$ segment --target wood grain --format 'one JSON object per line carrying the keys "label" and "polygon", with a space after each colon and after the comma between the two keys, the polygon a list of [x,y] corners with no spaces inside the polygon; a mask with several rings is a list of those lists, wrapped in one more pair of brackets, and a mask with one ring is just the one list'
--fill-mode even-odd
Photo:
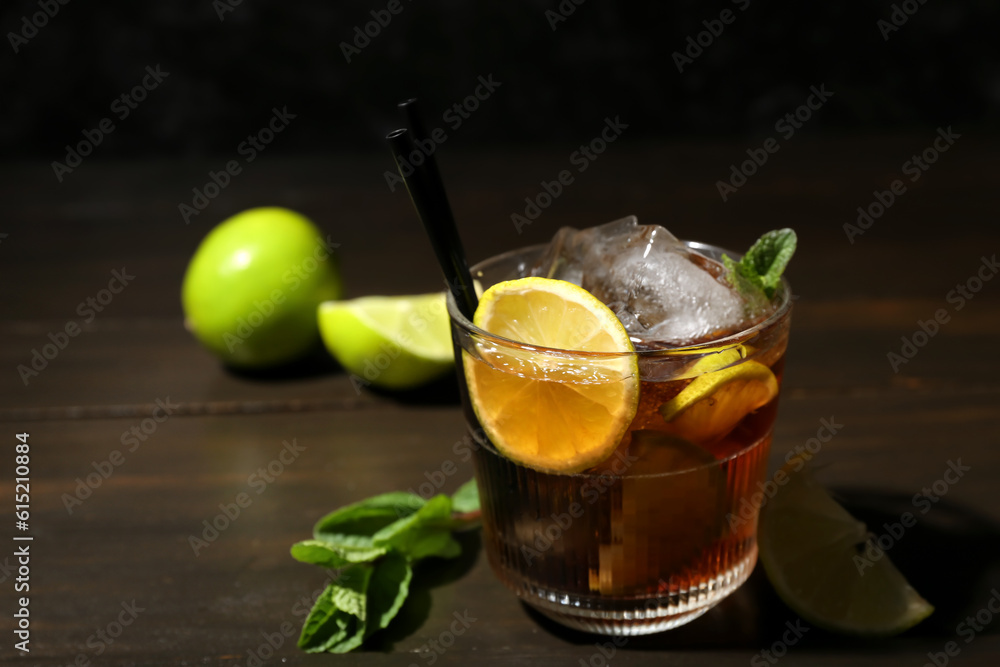
{"label": "wood grain", "polygon": [[[204,214],[185,226],[175,207],[214,163],[90,163],[62,187],[56,187],[46,164],[0,165],[0,208],[8,235],[0,245],[0,419],[13,453],[13,433],[28,431],[32,446],[32,665],[67,665],[80,655],[96,664],[246,664],[277,631],[301,625],[303,601],[325,581],[322,570],[295,562],[287,551],[328,510],[391,489],[418,489],[456,465],[439,490],[450,491],[471,476],[454,379],[403,395],[355,389],[349,376],[322,355],[279,373],[248,375],[226,371],[184,331],[178,295],[186,261],[214,221],[254,204],[281,204],[308,212],[338,244],[348,295],[431,291],[442,287],[432,254],[403,192],[386,188],[384,156],[265,161],[233,183]],[[679,236],[743,248],[765,229],[790,225],[800,231],[800,248],[789,274],[797,296],[771,469],[793,448],[807,444],[825,419],[843,426],[816,456],[823,480],[874,532],[915,507],[913,498],[959,460],[970,468],[893,548],[891,558],[938,610],[932,618],[899,638],[877,642],[849,640],[811,628],[781,665],[920,665],[956,636],[958,623],[980,610],[1000,583],[1000,385],[995,376],[1000,364],[1000,280],[988,282],[959,309],[949,295],[998,250],[995,138],[961,142],[854,244],[847,240],[842,226],[898,173],[899,165],[926,137],[797,140],[724,204],[713,186],[745,146],[716,143],[629,145],[608,153],[519,235],[509,218],[564,166],[573,147],[442,155],[442,165],[469,254],[474,258],[545,239],[562,225],[584,226],[632,213],[667,223]],[[462,560],[422,566],[416,591],[394,627],[346,660],[351,664],[601,664],[600,639],[564,630],[530,612],[497,582],[470,532]],[[658,636],[632,639],[617,649],[611,664],[745,665],[774,643],[796,616],[777,599],[758,568],[748,585],[692,625]],[[124,266],[137,277],[26,385],[16,370],[55,332],[81,318],[76,307]],[[956,665],[995,665],[1000,658],[999,617],[961,649]],[[197,554],[190,542],[242,491],[253,501]],[[942,308],[949,317],[912,358],[894,368],[888,357]],[[99,656],[92,637],[134,600],[143,610]],[[305,656],[284,636],[269,664],[330,664],[330,656]],[[257,471],[277,460],[286,442],[304,449],[264,486]],[[457,614],[476,618],[443,654],[434,652]],[[1,454],[0,498],[13,494],[11,457]],[[13,606],[11,580],[0,581],[5,607]],[[3,640],[0,661],[14,662],[12,642]],[[170,399],[167,419],[156,405]]]}

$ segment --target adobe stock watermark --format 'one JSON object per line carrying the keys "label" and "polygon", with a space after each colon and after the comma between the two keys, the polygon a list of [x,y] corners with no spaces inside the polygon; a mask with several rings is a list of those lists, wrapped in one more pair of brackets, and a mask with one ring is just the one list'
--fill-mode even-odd
{"label": "adobe stock watermark", "polygon": [[[96,147],[104,141],[105,137],[115,131],[116,125],[112,117],[108,116],[99,121],[93,130],[82,130],[82,139],[73,146],[67,145],[63,162],[53,161],[51,166],[58,182],[62,183],[65,175],[71,173],[82,164],[84,158],[92,154]],[[109,110],[118,121],[124,121],[170,74],[161,70],[158,63],[155,67],[149,66],[144,69],[146,73],[138,84],[112,101]]]}
{"label": "adobe stock watermark", "polygon": [[[493,79],[493,74],[477,77],[478,84],[472,93],[445,110],[440,118],[453,131],[457,131],[472,114],[479,109],[481,103],[489,99],[503,83]],[[423,165],[426,159],[435,153],[439,145],[445,143],[449,137],[444,128],[438,126],[423,139],[415,138],[413,151],[408,155],[397,155],[397,162],[405,177],[411,176],[415,168]],[[397,170],[385,170],[384,177],[391,193],[395,192],[396,186],[405,183]]]}
{"label": "adobe stock watermark", "polygon": [[[745,496],[740,499],[740,506],[737,513],[729,512],[726,517],[731,530],[735,530],[748,522],[756,520],[760,509],[767,501],[775,496],[780,488],[787,484],[791,477],[782,469],[778,469],[769,481],[757,483],[758,491],[754,492],[748,500]],[[837,422],[834,415],[827,419],[822,417],[815,435],[787,452],[784,458],[786,464],[791,464],[794,472],[798,472],[817,455],[824,445],[829,442],[845,427]]]}
{"label": "adobe stock watermark", "polygon": [[[30,352],[31,358],[29,364],[19,364],[16,369],[24,385],[28,386],[31,380],[36,377],[49,366],[68,345],[71,339],[79,335],[83,330],[80,322],[70,319],[58,331],[48,333],[47,337],[50,342],[43,343],[39,348],[33,348]],[[123,267],[120,271],[113,269],[106,288],[99,290],[94,296],[88,297],[78,304],[76,312],[82,319],[82,324],[89,324],[113,301],[114,297],[122,292],[136,277],[127,272],[127,268]]]}
{"label": "adobe stock watermark", "polygon": [[[424,470],[424,476],[425,480],[415,487],[411,487],[406,491],[427,500],[436,495],[460,469],[453,458],[446,458],[435,470]],[[474,452],[480,449],[479,439],[486,439],[485,431],[480,428],[470,432],[454,443],[451,450],[461,463],[467,463],[471,458]],[[409,516],[411,509],[407,506],[397,508],[397,516]]]}
{"label": "adobe stock watermark", "polygon": [[611,660],[617,654],[618,650],[626,646],[631,637],[629,636],[614,636],[607,641],[594,643],[595,650],[588,658],[579,658],[579,665],[582,667],[606,667],[611,664]]}
{"label": "adobe stock watermark", "polygon": [[[632,638],[631,636],[614,636],[603,642],[594,642],[595,651],[585,658],[580,658],[578,664],[582,667],[607,667],[612,664],[611,660],[615,657],[620,649],[627,645]],[[669,597],[646,598],[643,603],[644,611],[636,612],[635,618],[649,618],[655,615],[655,610],[674,603]],[[662,590],[672,588],[674,584],[674,576],[669,583],[660,578],[657,586],[658,590]]]}
{"label": "adobe stock watermark", "polygon": [[[763,141],[761,148],[745,150],[749,158],[738,165],[734,164],[730,165],[730,178],[726,181],[717,181],[716,186],[723,202],[727,202],[730,195],[734,193],[765,165],[772,154],[777,153],[781,146],[776,138],[772,136]],[[824,83],[818,86],[810,86],[810,94],[803,103],[792,112],[786,114],[775,123],[774,128],[785,141],[790,140],[794,135],[834,94],[826,89]]]}
{"label": "adobe stock watermark", "polygon": [[[529,566],[546,552],[563,537],[564,533],[570,529],[574,522],[586,514],[586,507],[581,502],[574,500],[565,506],[565,511],[551,513],[549,522],[542,527],[542,522],[532,530],[533,546],[522,544],[520,548],[521,555]],[[621,476],[640,458],[617,450],[605,464],[609,470],[582,484],[579,491],[586,504],[592,506],[620,481]]]}
{"label": "adobe stock watermark", "polygon": [[91,461],[91,467],[95,470],[85,476],[75,478],[76,485],[73,494],[63,493],[61,499],[69,515],[103,485],[126,460],[126,455],[135,452],[180,406],[171,402],[169,396],[164,399],[156,398],[151,416],[144,419],[121,434],[120,442],[124,449],[113,449],[106,458],[100,461]]}
{"label": "adobe stock watermark", "polygon": [[220,22],[224,22],[227,14],[233,12],[242,4],[243,0],[213,0],[212,7],[215,11]]}
{"label": "adobe stock watermark", "polygon": [[425,300],[406,316],[405,324],[394,337],[379,344],[379,353],[370,355],[365,360],[361,376],[351,372],[349,379],[357,395],[361,394],[362,388],[369,386],[381,376],[388,380],[397,361],[402,353],[403,349],[408,349],[412,346],[414,334],[421,334],[434,322],[448,321],[447,311],[444,299]]}
{"label": "adobe stock watermark", "polygon": [[289,112],[286,105],[279,110],[276,106],[272,108],[272,115],[265,125],[245,138],[236,148],[236,152],[243,160],[234,159],[228,160],[219,171],[210,170],[207,175],[208,180],[200,187],[192,188],[192,198],[190,204],[182,202],[178,204],[178,210],[186,225],[190,223],[192,217],[197,216],[207,208],[213,200],[219,196],[223,190],[231,184],[233,178],[243,172],[244,166],[253,162],[263,150],[275,140],[276,136],[282,132],[297,115]]}
{"label": "adobe stock watermark", "polygon": [[762,650],[751,658],[750,663],[752,667],[764,667],[775,664],[788,653],[790,647],[795,646],[811,628],[805,625],[801,619],[797,619],[794,623],[787,620],[785,624],[786,629],[780,639],[776,640],[769,648]]}
{"label": "adobe stock watermark", "polygon": [[62,6],[68,4],[71,0],[38,0],[37,5],[40,10],[30,15],[24,15],[21,19],[20,29],[16,32],[8,32],[7,37],[15,54],[19,53],[20,49],[38,34],[40,30],[47,26],[50,20],[58,14]]}
{"label": "adobe stock watermark", "polygon": [[[279,626],[277,630],[272,632],[261,630],[260,634],[264,639],[257,647],[246,649],[248,659],[242,664],[246,667],[262,667],[290,639],[295,643],[295,637],[299,632],[291,621],[284,621]],[[239,662],[233,667],[240,667]]]}
{"label": "adobe stock watermark", "polygon": [[[861,235],[873,225],[908,189],[903,179],[894,179],[886,191],[873,190],[874,201],[864,207],[857,207],[858,216],[855,223],[844,223],[843,228],[849,242],[853,245],[856,237]],[[937,127],[937,137],[924,149],[918,154],[914,154],[900,166],[902,174],[909,177],[909,182],[916,182],[962,135],[955,133],[949,125],[948,129]]]}
{"label": "adobe stock watermark", "polygon": [[[722,10],[717,19],[703,20],[702,25],[706,28],[695,35],[689,35],[686,40],[686,46],[683,52],[678,51],[672,52],[672,59],[679,73],[683,74],[685,67],[694,63],[694,61],[704,53],[724,31],[726,26],[731,25],[738,15],[731,9],[727,8]],[[751,5],[751,0],[730,0],[741,12],[746,10]]]}
{"label": "adobe stock watermark", "polygon": [[547,9],[544,15],[552,31],[555,31],[561,23],[565,22],[569,17],[573,15],[578,7],[584,4],[587,0],[561,0],[555,10]]}
{"label": "adobe stock watermark", "polygon": [[[972,616],[968,616],[956,626],[956,634],[963,638],[964,644],[968,645],[993,622],[996,615],[1000,614],[1000,591],[993,587],[990,591],[991,596],[981,608]],[[954,657],[958,656],[963,648],[955,641],[948,641],[941,652],[927,652],[928,662],[924,663],[923,667],[946,667]]]}
{"label": "adobe stock watermark", "polygon": [[[295,462],[306,447],[297,445],[297,441],[294,437],[291,441],[283,441],[281,450],[268,464],[259,468],[247,478],[248,491],[241,491],[234,497],[232,502],[220,503],[218,506],[220,511],[214,516],[203,521],[200,536],[192,533],[188,538],[189,545],[196,557],[218,539],[221,533],[225,532],[241,515],[244,510],[251,506],[255,498],[265,492],[286,469],[290,465]],[[255,495],[250,495],[249,490],[253,490]]]}
{"label": "adobe stock watermark", "polygon": [[[273,633],[261,629],[260,634],[264,639],[255,647],[246,648],[247,659],[243,664],[237,663],[233,667],[263,667],[287,641],[292,640],[291,644],[295,644],[295,637],[299,632],[291,621],[283,621]],[[327,570],[328,576],[322,585],[313,591],[311,595],[303,595],[294,603],[291,609],[292,616],[298,619],[305,619],[318,598],[323,594],[329,584],[333,583],[337,578],[332,571]]]}
{"label": "adobe stock watermark", "polygon": [[[358,55],[389,26],[395,16],[399,15],[406,8],[401,0],[389,0],[384,9],[374,9],[369,12],[372,20],[360,25],[355,25],[353,31],[353,39],[351,43],[341,41],[339,47],[347,63],[351,63],[353,57]],[[407,0],[408,4],[413,0]]]}
{"label": "adobe stock watermark", "polygon": [[287,288],[275,288],[262,300],[254,300],[252,310],[243,317],[238,317],[233,331],[223,333],[223,340],[229,353],[233,353],[239,345],[244,343],[271,317],[277,312],[290,294],[296,291],[311,274],[318,270],[322,263],[328,261],[340,244],[332,242],[329,234],[325,239],[318,238],[311,257],[307,257],[289,267],[282,275],[282,282]]}
{"label": "adobe stock watermark", "polygon": [[17,563],[12,563],[9,556],[5,556],[3,561],[0,565],[0,583],[4,583],[15,574],[17,573],[18,568]]}
{"label": "adobe stock watermark", "polygon": [[[517,233],[521,234],[524,227],[530,225],[564,192],[564,188],[572,184],[575,180],[574,172],[568,169],[562,169],[552,181],[541,181],[539,191],[533,196],[525,197],[525,209],[520,213],[512,213],[510,219]],[[616,141],[629,126],[621,121],[617,114],[614,118],[606,117],[602,128],[596,137],[579,147],[569,155],[568,161],[577,174],[585,172],[611,144]]]}
{"label": "adobe stock watermark", "polygon": [[879,30],[883,40],[887,42],[892,34],[899,30],[923,5],[928,0],[905,0],[898,4],[894,3],[888,21],[884,19],[880,19],[876,22],[876,26]]}
{"label": "adobe stock watermark", "polygon": [[[863,576],[867,568],[871,567],[896,545],[905,534],[906,530],[916,525],[919,517],[912,512],[907,511],[901,514],[898,521],[883,523],[885,532],[879,535],[869,534],[863,553],[855,554],[852,559],[859,575]],[[955,484],[964,477],[966,473],[973,469],[969,466],[963,465],[960,458],[946,461],[947,467],[941,477],[912,497],[911,504],[922,515],[927,514]]]}
{"label": "adobe stock watermark", "polygon": [[[85,643],[90,652],[96,657],[102,656],[115,641],[124,633],[125,629],[132,625],[138,617],[147,608],[138,606],[137,601],[133,598],[131,602],[123,601],[119,604],[122,610],[118,612],[116,617],[103,627],[98,629],[88,637]],[[72,663],[76,667],[88,667],[92,664],[91,659],[85,651],[76,655]]]}
{"label": "adobe stock watermark", "polygon": [[[444,630],[434,639],[428,641],[414,650],[428,667],[436,663],[438,659],[446,653],[455,643],[457,638],[462,636],[478,619],[470,615],[468,609],[461,612],[453,612],[453,620],[448,628]],[[420,667],[415,663],[410,663],[409,667]]]}
{"label": "adobe stock watermark", "polygon": [[[951,321],[952,314],[945,308],[938,308],[928,320],[917,320],[917,329],[908,336],[901,336],[901,345],[898,352],[892,351],[887,352],[887,360],[894,373],[899,373],[900,368],[914,358],[940,330],[943,325]],[[1000,270],[995,253],[990,257],[982,256],[980,264],[976,271],[963,282],[957,284],[945,296],[946,303],[953,305],[956,312],[961,310]]]}

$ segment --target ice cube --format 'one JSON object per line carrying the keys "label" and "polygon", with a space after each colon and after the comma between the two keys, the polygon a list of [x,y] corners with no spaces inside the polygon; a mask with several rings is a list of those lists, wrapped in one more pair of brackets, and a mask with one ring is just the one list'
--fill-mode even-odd
{"label": "ice cube", "polygon": [[[593,272],[595,262],[604,265],[604,258],[614,251],[614,245],[631,244],[633,235],[642,234],[643,228],[639,226],[636,216],[630,216],[599,226],[581,230],[570,227],[563,227],[558,231],[548,245],[544,253],[534,266],[531,275],[564,280],[582,285],[584,271]],[[669,239],[675,242],[679,242],[664,229]]]}
{"label": "ice cube", "polygon": [[532,275],[568,280],[585,288],[609,306],[623,323],[633,340],[681,345],[709,339],[737,331],[760,312],[760,304],[747,301],[725,281],[723,265],[690,250],[667,230],[659,225],[640,225],[634,215],[607,224],[580,231],[569,227],[559,230],[542,257],[532,270]]}

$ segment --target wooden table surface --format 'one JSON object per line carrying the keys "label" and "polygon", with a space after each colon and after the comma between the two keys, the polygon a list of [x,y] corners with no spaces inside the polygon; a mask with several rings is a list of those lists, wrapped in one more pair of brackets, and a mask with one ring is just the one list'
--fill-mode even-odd
{"label": "wooden table surface", "polygon": [[[301,159],[262,159],[246,169],[187,225],[178,210],[225,160],[85,163],[58,184],[47,162],[0,165],[0,487],[7,545],[0,550],[0,663],[50,666],[76,664],[178,665],[317,664],[552,664],[765,665],[780,659],[783,665],[924,665],[931,653],[962,667],[1000,663],[1000,619],[987,605],[1000,588],[1000,362],[1000,280],[994,280],[999,242],[998,140],[968,131],[914,183],[903,164],[933,142],[935,131],[893,137],[794,138],[724,203],[715,188],[750,144],[699,142],[613,145],[520,234],[510,219],[569,163],[574,146],[441,155],[441,166],[471,259],[547,239],[560,225],[590,226],[631,213],[666,225],[679,236],[742,249],[766,229],[792,225],[801,239],[789,276],[797,297],[771,468],[829,419],[844,426],[817,456],[823,481],[877,534],[908,510],[919,517],[888,554],[937,611],[924,624],[892,640],[856,641],[811,628],[792,645],[776,646],[796,616],[777,599],[758,568],[747,585],[699,620],[676,631],[628,641],[608,660],[603,639],[558,628],[526,609],[495,580],[472,533],[460,562],[421,566],[418,586],[398,621],[359,652],[344,656],[307,656],[294,647],[306,599],[325,583],[323,571],[290,558],[289,545],[308,536],[316,519],[338,506],[385,491],[410,489],[442,476],[447,493],[472,475],[471,463],[452,448],[464,431],[453,378],[405,396],[355,389],[344,372],[322,357],[278,375],[239,375],[225,371],[183,328],[179,297],[182,273],[199,240],[222,218],[253,205],[283,205],[309,214],[338,247],[348,295],[418,293],[442,288],[433,255],[403,189],[386,187],[387,154]],[[14,650],[16,546],[30,543],[30,654]],[[30,433],[30,522],[25,532],[14,529],[14,458],[17,433]],[[252,503],[197,555],[188,540],[238,495],[251,489]],[[898,178],[907,188],[864,232],[849,239],[844,227]],[[18,369],[70,322],[83,330],[25,384]],[[938,313],[945,322],[895,371],[888,358]],[[924,514],[913,498],[959,463],[968,468]],[[97,313],[84,305],[106,288],[115,270],[135,277]],[[302,450],[263,487],[250,477],[275,461],[287,441]],[[109,473],[95,489],[82,489],[79,482],[101,468]],[[467,631],[448,637],[455,613],[470,619]]]}

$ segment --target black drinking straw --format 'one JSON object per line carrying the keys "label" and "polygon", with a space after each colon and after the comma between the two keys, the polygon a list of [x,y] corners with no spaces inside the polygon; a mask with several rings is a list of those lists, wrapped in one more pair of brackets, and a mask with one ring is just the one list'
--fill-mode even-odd
{"label": "black drinking straw", "polygon": [[[429,237],[449,288],[461,313],[472,321],[478,302],[462,245],[436,164],[433,153],[424,149],[428,142],[416,110],[416,99],[411,99],[398,104],[406,113],[412,132],[404,128],[394,130],[386,135],[394,160],[420,219]],[[414,140],[420,140],[420,146],[415,145]]]}
{"label": "black drinking straw", "polygon": [[[443,182],[436,162],[435,155],[436,142],[428,142],[428,135],[420,113],[417,98],[410,98],[397,104],[397,108],[402,112],[404,126],[408,128],[413,142],[416,148],[423,146],[433,146],[429,154],[425,156],[425,165],[432,179],[442,184]],[[420,152],[427,152],[423,148]]]}

